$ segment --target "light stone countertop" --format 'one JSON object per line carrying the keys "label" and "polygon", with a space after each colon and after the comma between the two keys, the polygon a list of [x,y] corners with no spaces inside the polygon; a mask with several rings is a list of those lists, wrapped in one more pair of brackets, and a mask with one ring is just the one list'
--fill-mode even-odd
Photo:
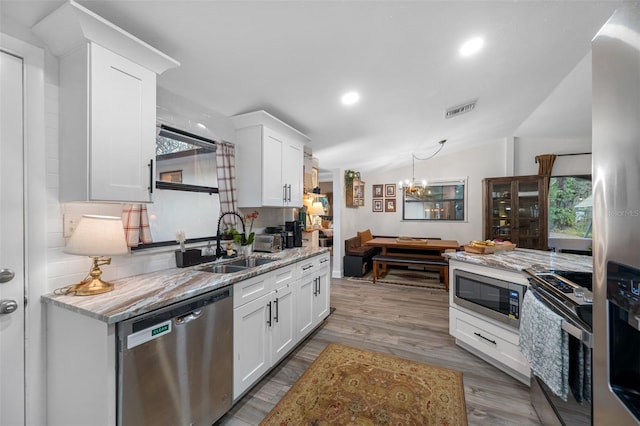
{"label": "light stone countertop", "polygon": [[535,265],[548,270],[563,270],[581,272],[592,272],[593,260],[591,256],[579,255],[527,249],[516,248],[514,251],[503,251],[492,254],[481,254],[469,253],[462,251],[442,253],[451,260],[453,260],[502,269],[520,272]]}
{"label": "light stone countertop", "polygon": [[[302,247],[284,250],[276,253],[255,253],[256,257],[276,259],[276,261],[235,273],[222,274],[200,271],[196,268],[204,265],[182,268],[175,268],[127,277],[112,281],[115,287],[111,292],[88,296],[46,294],[40,298],[43,303],[52,304],[107,323],[112,324],[188,299],[297,262],[329,251],[329,248],[314,248]],[[223,263],[224,259],[216,262]]]}

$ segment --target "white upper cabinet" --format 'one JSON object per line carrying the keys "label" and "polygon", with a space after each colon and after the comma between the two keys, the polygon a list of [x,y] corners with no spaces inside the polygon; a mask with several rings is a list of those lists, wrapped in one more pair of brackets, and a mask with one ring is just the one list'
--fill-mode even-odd
{"label": "white upper cabinet", "polygon": [[32,28],[59,58],[60,82],[60,201],[98,201],[151,202],[154,183],[156,100],[156,75],[179,65],[179,63],[74,2],[69,1]]}
{"label": "white upper cabinet", "polygon": [[309,141],[308,137],[264,111],[259,111],[231,117],[236,129],[236,163],[238,198],[238,207],[301,207],[303,203],[303,169],[304,145]]}

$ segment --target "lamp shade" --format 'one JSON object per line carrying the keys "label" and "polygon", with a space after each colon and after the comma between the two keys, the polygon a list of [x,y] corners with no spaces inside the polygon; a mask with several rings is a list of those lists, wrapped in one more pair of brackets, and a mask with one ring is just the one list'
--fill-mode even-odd
{"label": "lamp shade", "polygon": [[321,202],[315,201],[312,205],[311,209],[309,213],[311,215],[324,215],[325,213],[323,204]]}
{"label": "lamp shade", "polygon": [[128,250],[122,221],[120,217],[92,215],[83,215],[71,237],[67,243],[64,252],[70,254],[92,256],[105,256],[127,254]]}

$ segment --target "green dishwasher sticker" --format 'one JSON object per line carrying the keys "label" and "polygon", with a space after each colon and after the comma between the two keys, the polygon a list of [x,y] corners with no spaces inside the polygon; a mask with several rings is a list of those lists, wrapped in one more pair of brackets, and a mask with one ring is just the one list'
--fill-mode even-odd
{"label": "green dishwasher sticker", "polygon": [[172,322],[173,321],[169,320],[162,323],[156,324],[150,327],[127,336],[127,349],[131,349],[142,344],[163,336],[171,332],[172,330]]}

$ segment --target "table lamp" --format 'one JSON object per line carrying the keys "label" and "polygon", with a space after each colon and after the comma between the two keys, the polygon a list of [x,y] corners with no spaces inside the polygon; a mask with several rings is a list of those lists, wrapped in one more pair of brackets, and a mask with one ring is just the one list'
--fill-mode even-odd
{"label": "table lamp", "polygon": [[325,214],[324,207],[322,203],[318,201],[314,202],[313,203],[311,209],[309,213],[313,218],[313,228],[321,228],[321,216]]}
{"label": "table lamp", "polygon": [[103,293],[113,290],[113,284],[101,280],[102,271],[100,269],[100,265],[107,265],[111,263],[111,258],[106,256],[128,254],[128,249],[121,217],[92,215],[83,215],[71,237],[67,243],[64,252],[70,254],[89,256],[94,260],[88,276],[82,281],[71,289],[70,293],[77,295],[91,295]]}

